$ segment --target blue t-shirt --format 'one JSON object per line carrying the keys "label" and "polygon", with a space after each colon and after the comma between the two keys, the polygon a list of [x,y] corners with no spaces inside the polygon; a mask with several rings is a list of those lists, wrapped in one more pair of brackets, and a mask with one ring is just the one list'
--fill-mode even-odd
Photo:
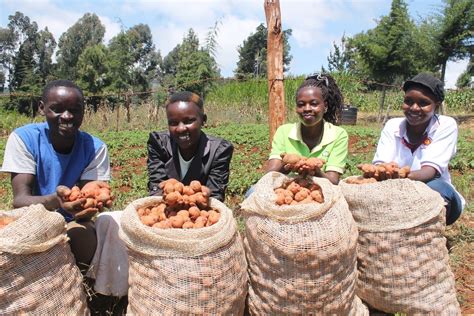
{"label": "blue t-shirt", "polygon": [[[18,128],[14,131],[22,140],[36,162],[36,170],[35,185],[33,191],[33,195],[46,195],[54,193],[58,185],[64,185],[70,187],[74,186],[80,179],[81,175],[86,167],[92,162],[103,143],[100,139],[81,131],[77,133],[72,151],[68,154],[60,154],[55,151],[49,139],[49,125],[45,122],[29,124]],[[61,212],[64,216],[64,212]]]}

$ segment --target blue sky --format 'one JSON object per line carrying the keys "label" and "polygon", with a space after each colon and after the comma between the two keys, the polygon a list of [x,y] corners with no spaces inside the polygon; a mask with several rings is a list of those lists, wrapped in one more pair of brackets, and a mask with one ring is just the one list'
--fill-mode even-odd
{"label": "blue sky", "polygon": [[[260,23],[266,23],[262,0],[133,0],[127,1],[99,0],[94,1],[10,0],[0,0],[0,27],[6,27],[8,23],[8,16],[20,11],[38,24],[41,29],[47,27],[54,35],[56,39],[82,16],[88,12],[96,13],[106,27],[105,44],[123,28],[129,28],[139,23],[148,24],[152,31],[154,43],[164,56],[181,41],[189,28],[193,28],[198,35],[202,43],[209,29],[217,21],[221,21],[217,40],[219,45],[217,52],[217,60],[223,76],[232,76],[238,59],[237,47],[253,32]],[[290,68],[290,74],[308,74],[320,70],[321,66],[327,66],[327,58],[334,42],[339,43],[343,34],[350,36],[375,27],[377,19],[389,13],[391,0],[280,0],[282,15],[282,24],[284,29],[290,28],[294,31],[290,41],[293,59]],[[442,4],[441,0],[406,0],[411,17],[417,21],[440,8]],[[446,78],[446,86],[452,89],[458,76],[466,68],[467,60],[455,63],[448,63]]]}

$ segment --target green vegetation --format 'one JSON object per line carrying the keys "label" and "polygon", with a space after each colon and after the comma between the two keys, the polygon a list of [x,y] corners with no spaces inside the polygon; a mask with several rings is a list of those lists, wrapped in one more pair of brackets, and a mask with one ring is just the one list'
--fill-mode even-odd
{"label": "green vegetation", "polygon": [[[229,205],[234,206],[241,201],[246,190],[264,174],[263,166],[268,156],[270,145],[268,139],[268,126],[264,124],[224,124],[206,129],[206,133],[226,138],[234,144],[235,150],[231,165],[231,174],[227,197]],[[101,132],[96,134],[108,144],[110,152],[113,178],[112,183],[113,189],[117,197],[114,208],[121,209],[135,199],[147,195],[146,144],[148,137],[148,131],[137,131]],[[455,186],[468,201],[474,201],[474,194],[471,184],[474,180],[474,157],[472,146],[474,135],[471,131],[460,131],[458,145],[458,154],[451,162],[450,166]],[[379,127],[353,126],[345,126],[350,136],[350,152],[347,169],[344,177],[355,174],[359,174],[356,165],[362,162],[370,161],[374,154],[380,131]],[[9,176],[5,174],[0,174],[0,209],[11,208],[12,195]],[[6,135],[0,138],[0,160],[3,160],[3,153],[6,140]],[[473,206],[469,206],[469,211],[474,212]],[[23,123],[20,119],[14,124]]]}

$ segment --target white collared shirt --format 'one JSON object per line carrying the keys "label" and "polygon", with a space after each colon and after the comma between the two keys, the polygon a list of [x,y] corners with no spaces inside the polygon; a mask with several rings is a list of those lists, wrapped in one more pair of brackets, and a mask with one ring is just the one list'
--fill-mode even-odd
{"label": "white collared shirt", "polygon": [[[412,154],[411,150],[403,143],[403,138],[407,139],[406,122],[406,118],[395,118],[388,120],[382,131],[373,161],[374,164],[394,161],[398,163],[400,167],[410,166],[411,170],[419,170],[424,166],[430,166],[437,170],[443,180],[451,184],[451,179],[448,168],[449,161],[455,156],[458,133],[457,122],[451,117],[440,115],[434,115],[431,120],[426,130],[427,134],[427,138]],[[464,206],[464,200],[461,196],[462,201]]]}

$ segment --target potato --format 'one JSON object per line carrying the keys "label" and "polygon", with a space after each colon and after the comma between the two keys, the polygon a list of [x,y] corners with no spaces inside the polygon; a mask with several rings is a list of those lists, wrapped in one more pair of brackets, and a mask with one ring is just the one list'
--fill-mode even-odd
{"label": "potato", "polygon": [[0,219],[0,229],[4,228],[6,226],[11,223],[15,221],[15,218],[7,216],[1,216]]}
{"label": "potato", "polygon": [[283,153],[280,155],[282,158],[282,160],[284,164],[297,164],[300,159],[302,157],[296,154],[289,154]]}
{"label": "potato", "polygon": [[198,207],[194,206],[191,206],[188,211],[189,215],[190,218],[194,220],[201,215],[201,212]]}
{"label": "potato", "polygon": [[192,181],[191,181],[189,186],[190,186],[191,189],[195,192],[200,192],[201,190],[201,183],[199,181],[195,180],[194,180]]}
{"label": "potato", "polygon": [[181,216],[171,216],[169,219],[173,228],[182,228],[183,225],[185,221],[184,220]]}
{"label": "potato", "polygon": [[156,223],[155,222],[152,216],[148,215],[144,215],[146,216],[141,216],[140,219],[143,224],[147,226],[152,226]]}

